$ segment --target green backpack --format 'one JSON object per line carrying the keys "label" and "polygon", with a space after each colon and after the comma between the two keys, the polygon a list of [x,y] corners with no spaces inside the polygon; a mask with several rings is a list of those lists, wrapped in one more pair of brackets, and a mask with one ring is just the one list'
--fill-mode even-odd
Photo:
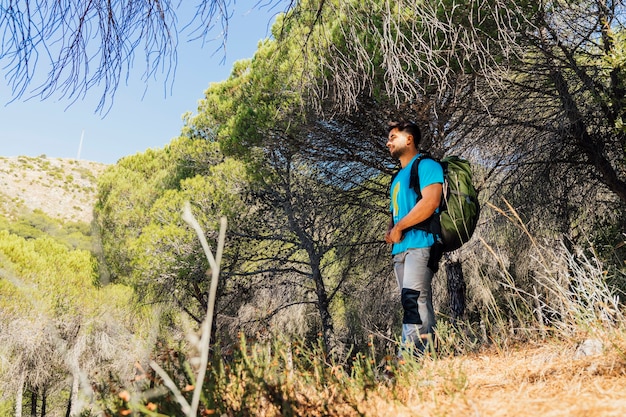
{"label": "green backpack", "polygon": [[418,200],[422,198],[419,185],[418,166],[422,159],[427,158],[435,160],[442,165],[444,175],[443,194],[438,214],[437,212],[427,220],[412,227],[416,229],[425,230],[439,236],[442,240],[444,252],[454,251],[459,248],[470,239],[476,227],[480,212],[480,208],[478,200],[478,193],[472,181],[471,165],[467,160],[454,156],[445,157],[440,162],[426,154],[422,154],[411,166],[410,185],[418,195]]}

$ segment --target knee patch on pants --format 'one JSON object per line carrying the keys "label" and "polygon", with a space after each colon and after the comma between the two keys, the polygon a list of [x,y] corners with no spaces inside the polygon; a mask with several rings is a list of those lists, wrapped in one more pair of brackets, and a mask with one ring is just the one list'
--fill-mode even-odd
{"label": "knee patch on pants", "polygon": [[401,294],[401,302],[403,307],[404,313],[403,320],[403,324],[423,324],[419,313],[418,306],[418,299],[421,292],[411,289],[407,288],[403,288]]}

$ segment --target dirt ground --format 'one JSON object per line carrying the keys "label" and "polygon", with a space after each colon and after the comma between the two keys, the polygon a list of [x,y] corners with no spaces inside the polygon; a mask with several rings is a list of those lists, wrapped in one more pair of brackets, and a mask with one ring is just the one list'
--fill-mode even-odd
{"label": "dirt ground", "polygon": [[92,211],[96,196],[97,178],[105,169],[107,165],[89,161],[57,158],[36,157],[0,157],[0,213],[9,215],[22,207],[32,211],[38,209],[52,217],[72,221],[90,222],[92,218]]}
{"label": "dirt ground", "polygon": [[[626,355],[613,348],[609,354],[605,352],[584,356],[577,353],[577,346],[551,344],[540,346],[528,346],[505,352],[494,351],[481,354],[426,362],[413,385],[398,384],[394,392],[381,388],[380,396],[372,397],[360,411],[371,416],[582,416],[626,416]],[[389,401],[392,396],[395,400]]]}

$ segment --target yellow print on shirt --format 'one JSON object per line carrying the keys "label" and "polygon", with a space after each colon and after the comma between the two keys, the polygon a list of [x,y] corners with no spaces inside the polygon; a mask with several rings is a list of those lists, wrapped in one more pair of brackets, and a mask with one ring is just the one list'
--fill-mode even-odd
{"label": "yellow print on shirt", "polygon": [[392,194],[393,214],[396,215],[398,214],[399,210],[397,199],[398,194],[400,190],[400,181],[398,181],[394,187],[393,190]]}

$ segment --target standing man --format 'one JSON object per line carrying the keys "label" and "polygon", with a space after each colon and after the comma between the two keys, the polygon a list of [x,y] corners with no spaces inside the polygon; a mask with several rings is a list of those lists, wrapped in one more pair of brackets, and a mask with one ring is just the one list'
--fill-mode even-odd
{"label": "standing man", "polygon": [[[418,149],[421,133],[419,128],[414,122],[394,122],[389,125],[387,146],[392,156],[400,161],[401,168],[392,181],[390,192],[390,202],[391,218],[385,237],[387,243],[393,244],[392,249],[394,271],[401,294],[401,301],[404,312],[402,330],[402,350],[412,351],[416,354],[421,354],[433,339],[433,331],[435,324],[435,316],[432,301],[432,279],[437,267],[429,266],[431,249],[437,237],[428,231],[411,228],[430,218],[439,207],[444,179],[442,166],[431,158],[421,159]],[[421,198],[410,185],[411,165],[418,162],[418,173]],[[433,259],[437,264],[440,259]]]}

